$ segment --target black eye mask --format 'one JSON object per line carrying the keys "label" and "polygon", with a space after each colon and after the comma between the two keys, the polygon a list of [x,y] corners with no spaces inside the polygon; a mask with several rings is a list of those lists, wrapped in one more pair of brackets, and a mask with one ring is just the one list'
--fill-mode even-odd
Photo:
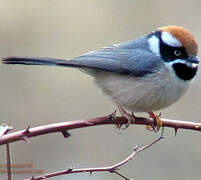
{"label": "black eye mask", "polygon": [[188,58],[188,56],[184,47],[177,47],[169,46],[168,44],[164,43],[161,37],[161,31],[157,31],[156,34],[156,35],[159,39],[160,43],[160,51],[161,57],[162,57],[164,61],[169,62],[174,61],[176,59],[184,59]]}

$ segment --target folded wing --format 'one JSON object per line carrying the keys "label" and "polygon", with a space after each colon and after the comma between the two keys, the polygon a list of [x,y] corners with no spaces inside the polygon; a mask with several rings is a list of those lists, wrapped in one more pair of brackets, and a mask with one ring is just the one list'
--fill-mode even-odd
{"label": "folded wing", "polygon": [[80,68],[86,68],[112,72],[139,77],[144,75],[148,73],[152,73],[154,68],[156,68],[157,63],[157,59],[150,58],[154,55],[149,52],[145,52],[139,49],[131,49],[127,50],[114,46],[113,47],[103,48],[99,50],[90,52],[86,54],[82,55],[71,60],[67,60],[51,58],[24,57],[11,57],[3,58],[2,61],[5,64],[13,64],[36,65],[49,65],[49,66],[53,65],[73,67]]}

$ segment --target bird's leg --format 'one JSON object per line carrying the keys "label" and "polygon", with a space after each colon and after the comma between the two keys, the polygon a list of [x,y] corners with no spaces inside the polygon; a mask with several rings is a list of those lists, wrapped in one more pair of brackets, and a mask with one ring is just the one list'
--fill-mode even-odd
{"label": "bird's leg", "polygon": [[134,123],[135,121],[135,117],[132,111],[132,114],[128,113],[121,105],[117,104],[117,106],[122,116],[126,118],[128,122],[129,123],[125,124],[125,127],[128,128],[130,124]]}
{"label": "bird's leg", "polygon": [[[157,115],[152,112],[148,112],[148,113],[151,119],[152,118],[155,122],[155,127],[152,127],[155,132],[159,131],[160,127],[161,129],[162,124],[161,117],[160,119],[161,114]],[[147,129],[150,129],[148,126]]]}

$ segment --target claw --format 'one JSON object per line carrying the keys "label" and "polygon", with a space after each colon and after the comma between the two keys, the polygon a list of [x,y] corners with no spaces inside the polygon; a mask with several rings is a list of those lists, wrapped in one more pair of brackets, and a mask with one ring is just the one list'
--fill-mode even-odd
{"label": "claw", "polygon": [[156,129],[154,125],[146,125],[146,128],[147,130],[156,132]]}
{"label": "claw", "polygon": [[123,107],[118,104],[117,105],[119,110],[122,116],[126,118],[128,122],[129,123],[125,124],[125,128],[128,128],[130,124],[135,123],[135,116],[133,112],[131,113],[133,114],[131,114],[127,112],[126,111]]}
{"label": "claw", "polygon": [[[152,127],[152,131],[153,129],[155,132],[159,131],[160,127],[161,129],[162,124],[161,117],[161,113],[158,115],[157,115],[152,112],[148,112],[148,113],[151,119],[152,118],[155,122],[155,127]],[[150,129],[151,128],[149,125],[150,128],[147,127],[147,129]]]}

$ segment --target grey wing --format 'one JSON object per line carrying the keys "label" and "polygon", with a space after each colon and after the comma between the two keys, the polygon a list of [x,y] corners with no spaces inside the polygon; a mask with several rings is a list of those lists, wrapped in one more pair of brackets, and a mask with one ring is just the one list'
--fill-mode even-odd
{"label": "grey wing", "polygon": [[119,72],[120,68],[120,61],[118,60],[119,58],[116,50],[112,47],[107,47],[109,48],[103,48],[99,50],[93,51],[72,59],[66,62],[74,64],[76,67],[94,69],[108,71],[115,72]]}
{"label": "grey wing", "polygon": [[12,64],[35,65],[54,65],[68,67],[72,67],[84,69],[88,73],[98,70],[108,71],[138,77],[144,76],[146,74],[152,73],[161,63],[160,57],[155,56],[152,52],[145,48],[141,49],[135,48],[134,47],[130,48],[122,46],[114,46],[107,48],[103,48],[99,50],[90,52],[81,56],[75,58],[71,60],[66,61],[66,60],[51,58],[24,57],[8,57],[2,59],[3,63],[8,64]]}
{"label": "grey wing", "polygon": [[153,54],[152,52],[148,51],[144,51],[140,49],[123,49],[113,46],[115,47],[104,48],[100,50],[96,51],[93,51],[78,57],[71,60],[69,61],[80,66],[81,68],[84,67],[91,69],[91,68],[94,69],[108,71],[127,75],[131,75],[137,77],[143,76],[146,74],[154,72],[154,69],[158,66],[160,61],[159,61],[158,57]]}

